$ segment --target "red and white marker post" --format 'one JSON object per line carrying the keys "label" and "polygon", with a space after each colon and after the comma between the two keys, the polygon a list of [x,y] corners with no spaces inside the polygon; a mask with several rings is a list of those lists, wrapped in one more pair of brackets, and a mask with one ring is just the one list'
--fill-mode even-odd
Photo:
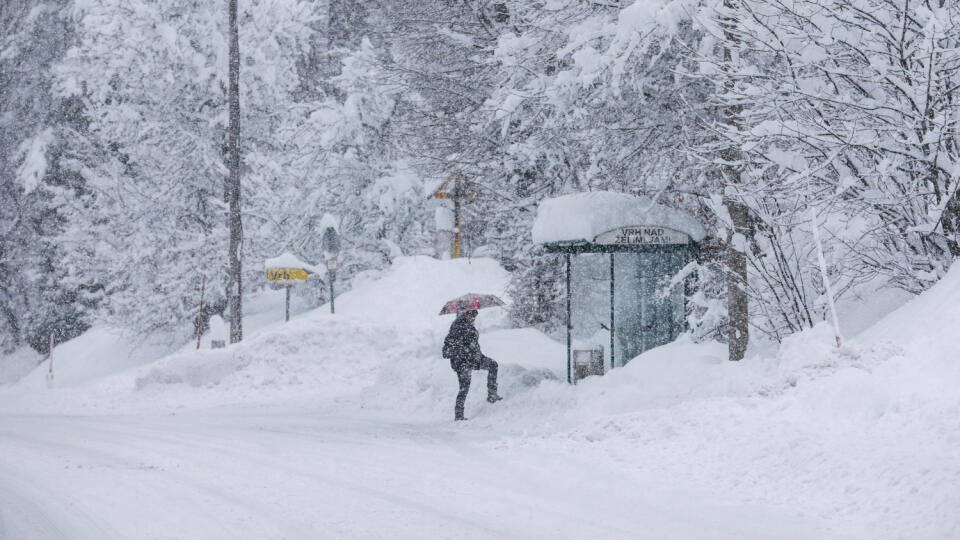
{"label": "red and white marker post", "polygon": [[49,359],[48,372],[46,376],[47,383],[48,387],[52,386],[54,380],[53,363],[54,341],[54,335],[53,333],[50,334],[49,351]]}

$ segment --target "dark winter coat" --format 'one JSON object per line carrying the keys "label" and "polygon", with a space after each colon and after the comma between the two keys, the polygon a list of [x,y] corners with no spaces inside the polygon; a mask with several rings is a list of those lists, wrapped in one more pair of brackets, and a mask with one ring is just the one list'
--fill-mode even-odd
{"label": "dark winter coat", "polygon": [[459,316],[452,324],[444,342],[443,355],[451,360],[451,367],[456,370],[469,366],[478,366],[483,357],[479,344],[479,334],[473,324],[467,321],[464,316]]}

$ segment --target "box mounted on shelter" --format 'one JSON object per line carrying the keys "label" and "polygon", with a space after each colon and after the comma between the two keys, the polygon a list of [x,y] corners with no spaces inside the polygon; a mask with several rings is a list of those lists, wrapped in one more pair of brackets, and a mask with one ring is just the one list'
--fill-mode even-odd
{"label": "box mounted on shelter", "polygon": [[575,384],[580,380],[593,375],[601,375],[604,373],[603,352],[603,346],[600,345],[585,349],[572,349],[572,382]]}
{"label": "box mounted on shelter", "polygon": [[541,202],[533,229],[533,240],[548,252],[565,254],[567,302],[567,360],[568,382],[572,382],[571,354],[573,341],[599,345],[601,341],[609,343],[609,368],[621,366],[642,352],[674,340],[686,329],[685,316],[688,279],[677,279],[685,267],[699,258],[699,244],[706,235],[705,229],[692,215],[654,202],[648,198],[613,192],[589,192],[558,197]]}

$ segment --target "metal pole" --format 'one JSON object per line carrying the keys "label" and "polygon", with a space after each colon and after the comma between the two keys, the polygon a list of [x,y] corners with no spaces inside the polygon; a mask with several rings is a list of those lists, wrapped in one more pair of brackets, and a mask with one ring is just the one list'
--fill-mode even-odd
{"label": "metal pole", "polygon": [[335,314],[334,295],[334,273],[330,271],[329,275],[330,289],[330,310],[331,314]]}
{"label": "metal pole", "polygon": [[286,289],[285,312],[285,322],[288,322],[290,318],[290,306],[291,290],[292,286],[289,284],[284,288]]}
{"label": "metal pole", "polygon": [[571,331],[572,327],[571,310],[571,255],[567,252],[566,257],[566,306],[567,314],[566,318],[567,334],[567,366],[568,384],[572,384],[572,352]]}
{"label": "metal pole", "polygon": [[610,254],[610,365],[611,371],[615,366],[615,272],[614,254],[612,251]]}

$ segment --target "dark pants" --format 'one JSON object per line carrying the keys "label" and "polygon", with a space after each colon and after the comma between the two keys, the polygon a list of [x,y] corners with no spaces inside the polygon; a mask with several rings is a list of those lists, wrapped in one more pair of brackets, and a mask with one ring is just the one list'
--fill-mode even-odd
{"label": "dark pants", "polygon": [[498,392],[497,385],[498,363],[491,358],[484,356],[479,362],[469,363],[452,363],[452,367],[457,372],[459,383],[459,391],[457,395],[455,407],[455,418],[463,418],[465,402],[469,389],[471,383],[473,370],[486,370],[488,373],[487,384],[488,396],[496,396]]}

